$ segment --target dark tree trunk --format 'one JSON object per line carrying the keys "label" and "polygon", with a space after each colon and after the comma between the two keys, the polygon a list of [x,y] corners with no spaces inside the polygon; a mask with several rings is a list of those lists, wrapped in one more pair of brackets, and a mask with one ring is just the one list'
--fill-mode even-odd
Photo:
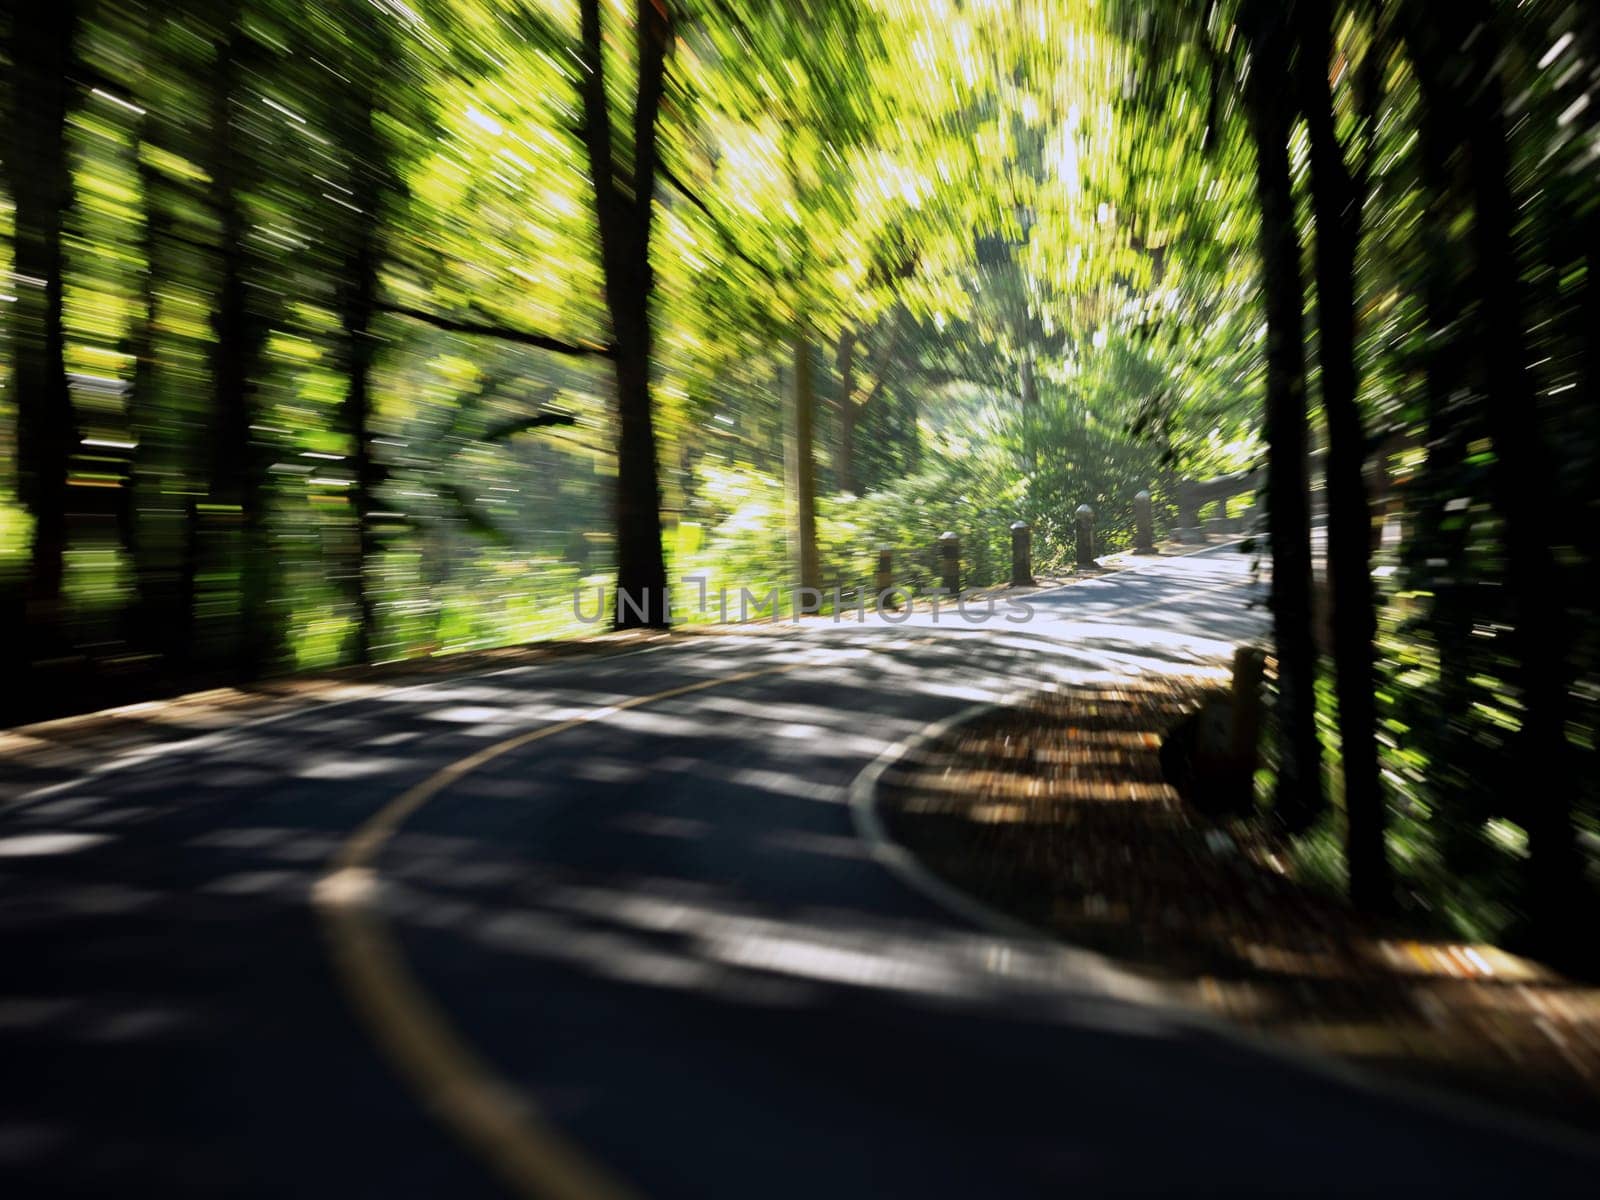
{"label": "dark tree trunk", "polygon": [[[188,464],[168,390],[182,387],[160,369],[160,322],[162,290],[186,258],[172,253],[177,206],[169,180],[155,167],[152,153],[172,148],[163,143],[170,134],[159,119],[148,114],[141,117],[135,167],[142,207],[138,252],[143,263],[137,316],[129,335],[128,350],[134,364],[127,421],[133,442],[120,512],[122,540],[132,566],[133,590],[128,623],[130,641],[161,656],[168,671],[181,671],[191,663],[194,614],[193,597],[185,586],[195,575],[186,564],[195,547],[189,505],[177,510],[173,485]],[[152,12],[146,30],[145,54],[157,55],[154,27],[160,18]]]}
{"label": "dark tree trunk", "polygon": [[14,209],[14,258],[16,302],[11,306],[19,496],[34,522],[26,590],[28,637],[23,654],[48,655],[59,647],[64,560],[67,538],[68,473],[77,433],[64,359],[63,307],[63,226],[72,198],[66,122],[76,11],[71,0],[30,9],[20,5],[11,15],[12,107],[5,165]]}
{"label": "dark tree trunk", "polygon": [[[1422,296],[1427,332],[1423,353],[1427,461],[1416,489],[1415,534],[1406,550],[1412,586],[1433,596],[1427,621],[1439,654],[1439,684],[1433,699],[1436,711],[1449,717],[1467,710],[1472,617],[1468,605],[1467,554],[1470,514],[1449,508],[1451,500],[1469,495],[1466,474],[1467,445],[1476,437],[1477,407],[1463,402],[1472,354],[1465,342],[1466,308],[1454,229],[1461,225],[1468,201],[1451,158],[1464,140],[1457,103],[1439,92],[1435,52],[1416,37],[1433,38],[1432,23],[1423,31],[1408,27],[1405,35],[1423,87],[1419,113],[1418,162],[1424,198],[1420,231],[1422,246]],[[1443,730],[1447,752],[1453,744],[1452,726]],[[1475,837],[1476,828],[1462,832]]]}
{"label": "dark tree trunk", "polygon": [[[346,314],[346,332],[349,339],[349,381],[344,403],[343,419],[351,440],[353,481],[351,492],[352,516],[356,531],[357,553],[351,576],[350,594],[358,615],[354,649],[356,660],[364,662],[371,658],[376,632],[375,606],[367,575],[377,551],[371,518],[376,484],[370,425],[372,409],[371,380],[377,344],[371,329],[375,306],[379,258],[376,225],[364,221],[350,265],[352,292]],[[363,215],[373,210],[362,204]]]}
{"label": "dark tree trunk", "polygon": [[[1583,351],[1583,407],[1587,415],[1591,452],[1600,457],[1600,208],[1591,208],[1582,225],[1585,271],[1580,313]],[[1579,519],[1583,533],[1587,574],[1586,593],[1592,606],[1600,595],[1600,480],[1591,476],[1588,485],[1581,493]]]}
{"label": "dark tree trunk", "polygon": [[219,220],[218,262],[220,278],[213,321],[212,378],[212,426],[210,430],[209,504],[200,515],[199,546],[190,563],[206,569],[230,564],[237,574],[237,625],[232,635],[231,668],[243,678],[257,677],[269,666],[275,638],[270,623],[271,564],[266,541],[266,479],[254,441],[255,391],[265,330],[253,308],[248,281],[247,223],[243,208],[244,160],[236,141],[231,112],[243,89],[246,75],[240,60],[246,38],[238,29],[237,6],[233,6],[218,48],[212,99],[211,152],[212,193]]}
{"label": "dark tree trunk", "polygon": [[901,468],[903,474],[912,474],[919,470],[922,462],[922,446],[920,434],[920,405],[914,389],[905,389],[902,393],[899,407],[900,413]]}
{"label": "dark tree trunk", "polygon": [[793,342],[794,373],[793,380],[792,434],[790,455],[791,493],[794,499],[795,543],[797,583],[800,588],[815,589],[819,587],[820,575],[816,537],[814,435],[815,394],[814,381],[814,348],[808,323],[802,317],[795,330]]}
{"label": "dark tree trunk", "polygon": [[1377,756],[1374,651],[1376,628],[1370,558],[1372,519],[1364,478],[1365,436],[1359,407],[1355,336],[1355,268],[1363,200],[1349,172],[1336,134],[1327,66],[1331,59],[1331,7],[1327,0],[1302,0],[1304,109],[1310,135],[1321,397],[1327,428],[1328,556],[1332,614],[1332,641],[1346,821],[1346,857],[1352,902],[1370,912],[1392,905],[1392,885],[1385,845],[1385,808]]}
{"label": "dark tree trunk", "polygon": [[848,331],[841,335],[836,360],[840,375],[840,413],[837,481],[841,491],[860,492],[860,473],[856,450],[857,435],[862,423],[878,403],[885,390],[899,350],[904,324],[904,312],[897,304],[876,331],[880,347],[869,365],[871,381],[865,393],[857,396],[854,350],[857,339]]}
{"label": "dark tree trunk", "polygon": [[1282,12],[1264,1],[1255,5],[1251,47],[1253,64],[1246,99],[1256,154],[1263,292],[1267,324],[1265,436],[1268,447],[1266,499],[1272,566],[1271,603],[1278,663],[1279,758],[1275,812],[1282,825],[1291,831],[1307,828],[1324,808],[1320,751],[1315,722],[1315,652],[1311,622],[1311,567],[1307,475],[1308,439],[1303,338],[1301,259],[1288,154],[1291,109],[1283,102],[1290,82],[1286,68],[1289,42]]}
{"label": "dark tree trunk", "polygon": [[[1590,200],[1585,211],[1576,216],[1579,250],[1584,266],[1580,297],[1576,305],[1576,339],[1581,347],[1582,378],[1579,403],[1587,421],[1583,432],[1587,435],[1591,466],[1585,484],[1579,490],[1573,515],[1579,531],[1573,540],[1584,549],[1584,593],[1590,599],[1587,606],[1592,613],[1600,595],[1600,476],[1592,464],[1600,455],[1600,206]],[[1580,37],[1579,47],[1590,65],[1600,62],[1600,12],[1591,4],[1573,26]],[[1595,112],[1594,101],[1600,101],[1600,76],[1590,69],[1586,94],[1591,102],[1589,112]],[[1590,122],[1591,137],[1600,127],[1598,117]]]}
{"label": "dark tree trunk", "polygon": [[855,398],[854,350],[856,342],[854,334],[847,330],[840,335],[836,356],[836,365],[839,377],[839,419],[837,435],[835,474],[837,487],[841,492],[855,493],[859,491],[855,459],[855,444],[859,413]]}
{"label": "dark tree trunk", "polygon": [[379,274],[382,262],[381,226],[384,197],[390,186],[387,147],[377,123],[377,112],[370,78],[353,114],[354,204],[360,211],[355,238],[346,266],[342,302],[348,377],[342,417],[351,445],[353,481],[350,498],[355,535],[355,558],[350,570],[349,594],[356,611],[353,656],[362,663],[371,659],[376,635],[376,611],[369,574],[379,548],[371,520],[380,473],[372,451],[372,378],[378,344],[371,327],[378,310]]}
{"label": "dark tree trunk", "polygon": [[617,394],[618,472],[615,498],[617,589],[614,623],[617,628],[668,626],[667,581],[661,541],[660,492],[650,384],[651,344],[649,302],[653,286],[650,245],[657,157],[656,132],[671,34],[666,5],[640,0],[636,8],[637,72],[633,126],[633,164],[628,188],[619,185],[604,76],[600,0],[580,0],[580,20],[586,70],[580,83],[584,114],[583,134],[594,190],[607,304],[611,318]]}
{"label": "dark tree trunk", "polygon": [[1457,98],[1462,105],[1467,134],[1468,176],[1474,207],[1475,288],[1488,388],[1487,423],[1495,451],[1491,485],[1502,520],[1507,567],[1506,586],[1514,613],[1524,711],[1522,745],[1528,787],[1523,796],[1524,823],[1529,837],[1529,904],[1533,937],[1545,952],[1573,953],[1580,937],[1582,870],[1570,810],[1578,782],[1574,756],[1566,738],[1569,640],[1561,577],[1547,534],[1556,501],[1527,366],[1526,340],[1522,326],[1523,292],[1514,243],[1517,210],[1507,175],[1510,167],[1502,90],[1498,73],[1499,40],[1491,34],[1493,10],[1482,0],[1473,0],[1456,11],[1462,45],[1468,45],[1472,70]]}
{"label": "dark tree trunk", "polygon": [[[161,479],[172,464],[160,461],[167,436],[160,413],[155,340],[166,219],[161,176],[141,153],[136,167],[144,209],[140,241],[144,270],[141,280],[139,311],[128,341],[134,365],[128,424],[134,443],[119,514],[122,541],[133,569],[134,589],[131,618],[132,640],[170,656],[173,652],[171,596],[163,596],[163,583],[170,589],[176,562],[171,544],[174,530],[160,530],[142,514],[147,507],[160,508]],[[144,137],[148,140],[150,122],[146,119]]]}
{"label": "dark tree trunk", "polygon": [[[667,585],[660,526],[660,494],[650,384],[651,337],[645,312],[622,312],[618,309],[644,308],[629,302],[612,306],[616,344],[619,438],[617,491],[615,501],[617,536],[617,587],[620,599],[614,622],[617,628],[640,626],[664,629],[668,623],[665,600]],[[622,611],[620,594],[625,593],[644,606],[644,617]]]}

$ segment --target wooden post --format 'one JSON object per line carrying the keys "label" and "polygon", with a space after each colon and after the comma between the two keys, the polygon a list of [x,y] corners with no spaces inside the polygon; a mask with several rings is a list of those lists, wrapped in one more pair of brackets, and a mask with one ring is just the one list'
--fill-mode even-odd
{"label": "wooden post", "polygon": [[1258,646],[1243,646],[1236,649],[1233,662],[1232,727],[1232,751],[1237,769],[1247,782],[1245,786],[1252,790],[1255,771],[1257,767],[1263,699],[1262,694],[1266,652]]}
{"label": "wooden post", "polygon": [[1094,554],[1094,510],[1085,502],[1078,507],[1075,514],[1076,530],[1076,558],[1078,567],[1098,567]]}
{"label": "wooden post", "polygon": [[1231,707],[1229,714],[1230,740],[1226,752],[1226,764],[1217,781],[1226,798],[1226,810],[1238,815],[1248,815],[1255,810],[1255,775],[1259,761],[1266,651],[1262,647],[1246,645],[1236,648],[1233,660]]}
{"label": "wooden post", "polygon": [[942,572],[942,586],[948,593],[955,594],[959,592],[960,568],[960,547],[958,535],[952,531],[947,531],[939,537]]}
{"label": "wooden post", "polygon": [[1012,523],[1010,527],[1012,539],[1012,554],[1011,587],[1031,586],[1035,582],[1031,574],[1031,528],[1026,522],[1019,520]]}
{"label": "wooden post", "polygon": [[875,589],[880,609],[898,609],[898,604],[893,594],[894,586],[892,563],[892,549],[885,544],[878,548]]}
{"label": "wooden post", "polygon": [[1153,536],[1152,507],[1152,497],[1148,489],[1142,489],[1135,495],[1136,537],[1135,554],[1156,554]]}

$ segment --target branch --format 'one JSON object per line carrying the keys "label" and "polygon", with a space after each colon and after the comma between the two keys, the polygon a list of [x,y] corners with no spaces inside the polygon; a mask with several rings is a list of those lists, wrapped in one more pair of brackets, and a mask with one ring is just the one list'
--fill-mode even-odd
{"label": "branch", "polygon": [[[439,435],[438,440],[449,441],[464,441],[472,439],[467,431],[470,417],[476,416],[483,403],[494,395],[507,381],[508,372],[495,371],[482,376],[475,391],[459,397],[449,410],[452,419]],[[540,403],[559,394],[558,389],[548,388]]]}
{"label": "branch", "polygon": [[638,77],[634,115],[633,170],[635,219],[642,247],[648,247],[655,181],[660,159],[657,141],[657,125],[665,89],[666,62],[672,47],[672,19],[668,9],[668,0],[638,0],[637,31],[637,69]]}
{"label": "branch", "polygon": [[613,353],[610,346],[587,342],[570,343],[548,336],[505,326],[461,320],[400,305],[380,304],[377,310],[393,315],[400,316],[450,332],[473,336],[481,336],[527,346],[563,355],[608,357]]}
{"label": "branch", "polygon": [[464,486],[453,482],[442,482],[436,486],[442,495],[458,513],[470,532],[503,546],[511,543],[510,536],[477,507],[474,497]]}
{"label": "branch", "polygon": [[479,440],[490,443],[505,441],[520,433],[542,428],[557,426],[576,426],[576,417],[573,413],[548,411],[536,414],[513,418],[490,428],[480,435]]}
{"label": "branch", "polygon": [[777,275],[767,266],[754,259],[738,245],[724,224],[703,200],[688,187],[665,162],[658,162],[656,169],[659,176],[707,218],[725,248],[737,258],[757,271],[770,283],[776,284],[780,281]]}
{"label": "branch", "polygon": [[873,365],[873,382],[868,391],[859,404],[859,410],[866,412],[882,392],[885,386],[889,369],[897,352],[901,336],[903,320],[903,311],[897,304],[895,313],[891,320],[888,334]]}
{"label": "branch", "polygon": [[906,245],[903,229],[896,227],[888,236],[888,242],[874,258],[866,275],[867,284],[874,287],[893,286],[911,279],[915,274],[920,261],[920,252],[916,245]]}
{"label": "branch", "polygon": [[1198,31],[1199,47],[1206,60],[1209,71],[1206,124],[1202,139],[1201,153],[1209,158],[1216,150],[1220,138],[1221,98],[1226,72],[1223,50],[1213,42],[1210,31],[1216,7],[1214,1],[1208,6]]}
{"label": "branch", "polygon": [[581,75],[579,89],[582,106],[582,137],[588,160],[595,199],[603,255],[612,253],[612,248],[606,244],[614,235],[615,172],[616,166],[612,148],[612,134],[606,92],[600,5],[600,0],[579,0],[582,50]]}
{"label": "branch", "polygon": [[1302,18],[1292,35],[1299,38],[1301,53],[1308,57],[1314,68],[1301,73],[1302,86],[1299,108],[1305,120],[1309,137],[1314,191],[1327,187],[1337,199],[1339,222],[1354,241],[1359,242],[1361,211],[1364,195],[1358,191],[1346,158],[1345,149],[1337,135],[1333,107],[1333,89],[1328,77],[1328,65],[1335,47],[1330,2],[1318,0],[1297,13]]}
{"label": "branch", "polygon": [[[1372,170],[1377,156],[1377,132],[1378,110],[1386,93],[1382,57],[1391,45],[1391,35],[1385,24],[1374,27],[1371,43],[1353,82],[1357,90],[1357,106],[1364,137],[1364,147],[1353,171],[1353,180],[1357,202],[1364,203],[1369,194]],[[1376,20],[1382,23],[1381,14]]]}
{"label": "branch", "polygon": [[992,379],[986,381],[972,378],[967,372],[935,368],[923,368],[913,363],[913,371],[926,384],[935,388],[959,383],[981,388],[996,386],[996,381]]}
{"label": "branch", "polygon": [[135,94],[119,81],[110,77],[91,64],[75,60],[68,68],[68,80],[87,90],[95,90],[112,99],[116,104],[143,117],[150,115],[148,110],[136,102]]}

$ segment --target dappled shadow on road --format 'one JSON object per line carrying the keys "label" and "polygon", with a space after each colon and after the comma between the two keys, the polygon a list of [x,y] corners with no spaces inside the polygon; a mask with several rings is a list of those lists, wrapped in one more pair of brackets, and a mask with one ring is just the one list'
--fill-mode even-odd
{"label": "dappled shadow on road", "polygon": [[[1096,959],[1021,936],[973,931],[904,888],[855,835],[846,801],[851,780],[887,747],[968,705],[1023,689],[1211,663],[1215,642],[1186,635],[1150,640],[1108,616],[1065,641],[1030,630],[812,628],[787,636],[712,638],[657,654],[454,678],[161,751],[12,807],[0,843],[7,893],[0,930],[26,988],[0,1028],[0,1045],[26,1103],[3,1150],[51,1181],[188,1194],[296,1192],[307,1162],[325,1163],[318,1186],[469,1194],[478,1174],[396,1085],[337,994],[307,902],[330,859],[366,817],[448,764],[479,756],[397,829],[379,857],[371,904],[398,934],[409,969],[454,1027],[506,1080],[625,1177],[704,1194],[792,1194],[913,1187],[936,1194],[1174,1184],[1242,1124],[1265,1130],[1279,1171],[1293,1171],[1336,1120],[1401,1178],[1437,1180],[1441,1146],[1475,1177],[1526,1171],[1508,1146],[1467,1155],[1468,1135],[1432,1117],[1396,1123],[1380,1104],[1353,1118],[1347,1093],[1197,1032],[1173,1014],[1136,1002],[1147,986]],[[1247,1192],[1260,1176],[1258,1163],[1210,1163],[1209,1185]],[[1178,1113],[1170,1161],[1140,1156],[1147,1129]],[[529,730],[572,720],[560,735],[490,756],[483,752]]]}
{"label": "dappled shadow on road", "polygon": [[[313,884],[352,829],[386,800],[444,765],[523,730],[590,715],[595,722],[468,778],[395,842],[384,897],[403,926],[450,943],[445,962],[471,950],[473,991],[493,988],[506,963],[539,959],[538,945],[560,946],[542,965],[604,981],[671,978],[651,971],[675,956],[705,978],[700,993],[731,1001],[806,991],[835,975],[928,939],[927,921],[900,911],[884,929],[866,928],[859,896],[835,893],[817,863],[869,869],[840,803],[844,783],[887,743],[967,700],[994,695],[1019,671],[1032,682],[1096,667],[1092,655],[1062,653],[1037,672],[1038,642],[1020,634],[1002,646],[943,632],[861,629],[801,639],[718,638],[656,655],[450,679],[170,746],[146,748],[74,785],[9,804],[0,838],[0,932],[18,989],[0,1012],[0,1045],[15,1083],[0,1156],[70,1191],[116,1178],[182,1195],[244,1190],[240,1172],[259,1172],[258,1190],[282,1194],[308,1156],[350,1157],[336,1142],[405,1136],[443,1190],[459,1164],[454,1150],[398,1095],[334,990],[306,904]],[[640,906],[664,886],[713,888],[697,949],[667,951]],[[796,693],[754,682],[625,712],[606,712],[622,699],[765,667],[795,666]],[[956,999],[982,990],[956,980],[962,961],[983,956],[969,946],[941,967],[906,968],[897,978],[946,981]],[[723,844],[733,858],[662,864],[658,847],[674,839],[686,848]],[[301,1149],[276,1162],[257,1145],[262,1121]],[[749,871],[763,876],[765,902],[739,881]],[[811,891],[786,897],[784,881],[806,878]],[[727,829],[730,809],[746,809],[746,829]],[[590,843],[577,858],[560,850],[576,839]],[[340,1136],[341,1109],[362,1115]],[[898,969],[860,968],[864,982]],[[506,995],[537,1004],[513,982]],[[306,1097],[306,1072],[322,1082]]]}

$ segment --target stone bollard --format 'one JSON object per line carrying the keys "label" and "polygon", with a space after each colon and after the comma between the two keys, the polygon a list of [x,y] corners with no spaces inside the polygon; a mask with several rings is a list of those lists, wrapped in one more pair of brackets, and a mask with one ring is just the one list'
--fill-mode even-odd
{"label": "stone bollard", "polygon": [[1080,505],[1075,512],[1076,534],[1076,559],[1078,567],[1098,567],[1094,554],[1094,510],[1086,503]]}
{"label": "stone bollard", "polygon": [[880,608],[890,610],[898,609],[899,605],[893,594],[894,586],[892,563],[892,549],[888,546],[880,546],[878,550],[875,584],[875,590]]}
{"label": "stone bollard", "polygon": [[960,561],[960,544],[958,535],[952,531],[947,531],[939,537],[941,560],[942,587],[951,594],[959,593]]}
{"label": "stone bollard", "polygon": [[1152,495],[1146,488],[1138,492],[1134,498],[1136,522],[1136,554],[1152,554],[1156,553],[1153,537],[1152,508]]}
{"label": "stone bollard", "polygon": [[1031,574],[1031,528],[1025,521],[1017,520],[1010,527],[1012,542],[1012,552],[1011,587],[1031,586],[1035,582]]}

